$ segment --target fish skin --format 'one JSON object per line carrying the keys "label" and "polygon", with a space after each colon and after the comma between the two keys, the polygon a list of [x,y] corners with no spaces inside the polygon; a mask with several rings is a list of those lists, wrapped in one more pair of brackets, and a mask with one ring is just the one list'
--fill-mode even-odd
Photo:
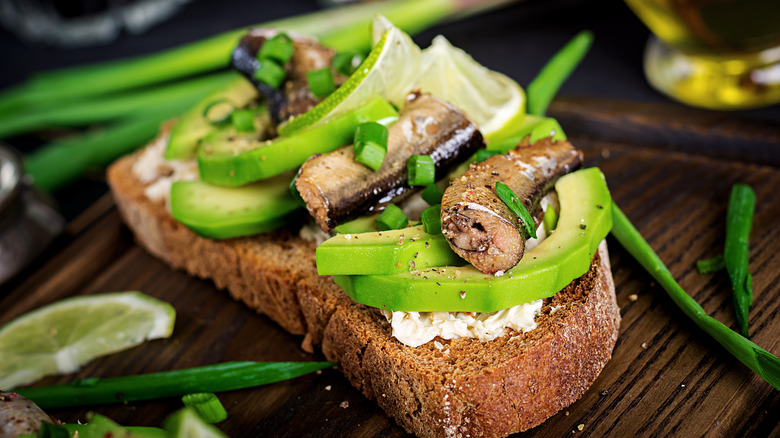
{"label": "fish skin", "polygon": [[365,213],[383,208],[386,204],[397,202],[420,188],[408,186],[406,165],[410,156],[418,154],[432,156],[436,169],[436,179],[443,178],[451,168],[467,158],[484,145],[482,136],[476,126],[462,113],[449,104],[428,94],[412,93],[407,97],[407,105],[399,112],[399,120],[389,127],[388,151],[381,167],[376,172],[354,160],[353,145],[346,146],[330,153],[313,156],[302,165],[296,183],[296,187],[307,205],[308,210],[322,230],[328,232],[341,223],[357,217]]}
{"label": "fish skin", "polygon": [[480,163],[475,163],[459,178],[453,180],[445,191],[442,201],[442,232],[455,252],[484,273],[494,274],[508,270],[517,264],[523,256],[525,241],[520,220],[496,194],[495,185],[499,180],[511,188],[531,215],[538,218],[541,198],[552,188],[557,178],[580,167],[583,159],[582,152],[565,141],[552,142],[549,138],[530,145],[523,144],[505,154],[492,156]]}
{"label": "fish skin", "polygon": [[[249,31],[241,40],[231,56],[231,66],[250,80],[266,100],[272,120],[275,125],[306,112],[322,100],[314,96],[310,91],[306,76],[307,72],[331,66],[331,61],[337,51],[324,47],[311,37],[288,33],[293,42],[294,50],[290,61],[286,67],[287,77],[278,91],[267,85],[254,79],[253,74],[259,67],[260,63],[257,59],[257,55],[264,42],[276,35],[278,31],[274,29],[256,28]],[[336,87],[340,86],[348,78],[331,67]]]}

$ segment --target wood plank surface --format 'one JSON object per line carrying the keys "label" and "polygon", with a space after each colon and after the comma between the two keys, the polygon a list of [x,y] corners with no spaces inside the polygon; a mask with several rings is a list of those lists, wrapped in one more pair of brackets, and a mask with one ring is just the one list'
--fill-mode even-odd
{"label": "wood plank surface", "polygon": [[[750,244],[750,263],[756,299],[750,313],[751,340],[780,356],[780,168],[780,130],[764,123],[733,124],[728,135],[703,129],[723,115],[709,113],[711,118],[689,109],[667,113],[690,123],[677,126],[659,108],[633,103],[594,106],[578,100],[561,100],[553,107],[574,144],[584,149],[587,166],[601,167],[615,200],[659,254],[684,289],[702,305],[706,312],[733,328],[735,323],[727,273],[699,275],[694,262],[722,253],[727,202],[731,186],[738,181],[751,185],[757,193],[756,212]],[[524,435],[537,437],[600,436],[780,436],[780,394],[693,325],[654,282],[614,239],[608,238],[622,323],[613,357],[589,391],[579,401]],[[108,196],[69,225],[68,234],[0,294],[0,324],[34,308],[68,296],[135,289],[170,302],[178,310],[174,336],[95,360],[73,375],[46,378],[41,384],[63,383],[85,376],[110,377],[236,360],[281,361],[321,360],[321,356],[308,354],[299,349],[302,337],[287,334],[264,316],[259,316],[209,283],[172,270],[136,245]],[[261,388],[220,394],[230,416],[218,426],[231,437],[279,436],[300,437],[401,437],[407,434],[373,403],[365,399],[335,368]],[[160,425],[167,415],[180,407],[178,399],[91,408],[127,425]],[[87,408],[52,410],[62,421],[84,420]],[[718,148],[710,153],[700,145],[705,138],[717,138]],[[667,130],[674,125],[673,133],[642,135],[655,129]],[[626,113],[650,115],[633,121]],[[610,134],[606,127],[620,125],[620,132]],[[609,113],[621,123],[610,122]],[[698,138],[684,133],[697,132]]]}

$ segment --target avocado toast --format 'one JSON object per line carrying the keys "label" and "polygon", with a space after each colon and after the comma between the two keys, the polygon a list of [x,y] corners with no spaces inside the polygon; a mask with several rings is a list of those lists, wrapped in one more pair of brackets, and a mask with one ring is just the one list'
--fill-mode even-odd
{"label": "avocado toast", "polygon": [[[435,274],[419,274],[422,269],[443,269],[401,263],[400,272],[380,275],[361,270],[357,276],[336,271],[339,287],[331,275],[317,275],[316,241],[303,237],[299,221],[266,233],[220,240],[206,237],[203,226],[186,226],[172,217],[163,198],[149,197],[161,180],[180,173],[197,179],[197,171],[180,164],[154,161],[166,149],[169,133],[166,129],[159,138],[145,149],[121,159],[109,169],[108,179],[120,211],[141,245],[173,267],[214,281],[216,285],[294,334],[304,335],[303,349],[320,349],[327,359],[337,361],[351,383],[390,414],[406,430],[421,436],[503,436],[533,427],[580,397],[603,369],[615,343],[620,319],[605,244],[593,234],[596,224],[574,224],[570,231],[557,233],[560,240],[570,233],[569,240],[587,236],[578,247],[579,271],[561,268],[559,278],[570,277],[551,291],[534,286],[512,298],[513,285],[521,281],[534,282],[533,265],[548,273],[550,266],[564,266],[566,254],[555,255],[549,265],[537,258],[557,241],[553,237],[535,253],[530,249],[520,263],[501,277],[471,271],[472,283],[456,287],[455,282],[468,283],[452,269],[438,283],[449,283],[455,297],[427,300],[445,309],[408,308],[409,312],[455,311],[472,316],[473,312],[490,312],[523,303],[526,299],[541,300],[533,321],[536,327],[530,331],[510,329],[488,341],[468,337],[438,338],[414,347],[398,340],[385,312],[404,310],[406,305],[393,300],[361,304],[352,299],[384,280],[391,294],[396,286],[417,281],[437,285]],[[491,289],[501,290],[488,300],[477,299],[476,288]],[[331,258],[336,270],[355,264],[345,258],[341,266]],[[429,234],[423,231],[407,237],[405,244],[415,244],[417,234]],[[544,139],[532,145],[543,148],[553,140]],[[574,210],[562,207],[561,221]],[[432,241],[443,242],[444,235],[431,236]],[[369,270],[384,263],[365,263]],[[231,224],[220,231],[241,229]],[[228,216],[241,217],[243,213],[236,210]],[[453,301],[468,307],[453,308]],[[526,269],[528,275],[513,275]]]}

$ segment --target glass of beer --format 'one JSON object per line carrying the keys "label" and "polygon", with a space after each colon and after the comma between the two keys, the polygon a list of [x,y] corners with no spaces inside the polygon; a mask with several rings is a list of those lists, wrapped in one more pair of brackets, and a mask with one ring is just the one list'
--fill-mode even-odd
{"label": "glass of beer", "polygon": [[780,0],[625,0],[631,9],[654,33],[647,45],[644,60],[644,70],[649,83],[663,93],[688,105],[723,110],[753,108],[780,103]]}

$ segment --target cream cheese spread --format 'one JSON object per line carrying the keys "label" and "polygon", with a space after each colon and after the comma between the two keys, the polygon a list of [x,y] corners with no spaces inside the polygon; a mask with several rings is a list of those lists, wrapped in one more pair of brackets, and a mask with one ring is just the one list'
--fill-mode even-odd
{"label": "cream cheese spread", "polygon": [[140,156],[133,165],[132,170],[135,177],[145,184],[149,184],[144,192],[149,199],[155,202],[163,201],[168,204],[171,186],[174,181],[187,180],[195,180],[199,178],[199,174],[196,160],[165,160],[163,156],[167,145],[169,135],[162,135],[155,140],[141,152]]}

